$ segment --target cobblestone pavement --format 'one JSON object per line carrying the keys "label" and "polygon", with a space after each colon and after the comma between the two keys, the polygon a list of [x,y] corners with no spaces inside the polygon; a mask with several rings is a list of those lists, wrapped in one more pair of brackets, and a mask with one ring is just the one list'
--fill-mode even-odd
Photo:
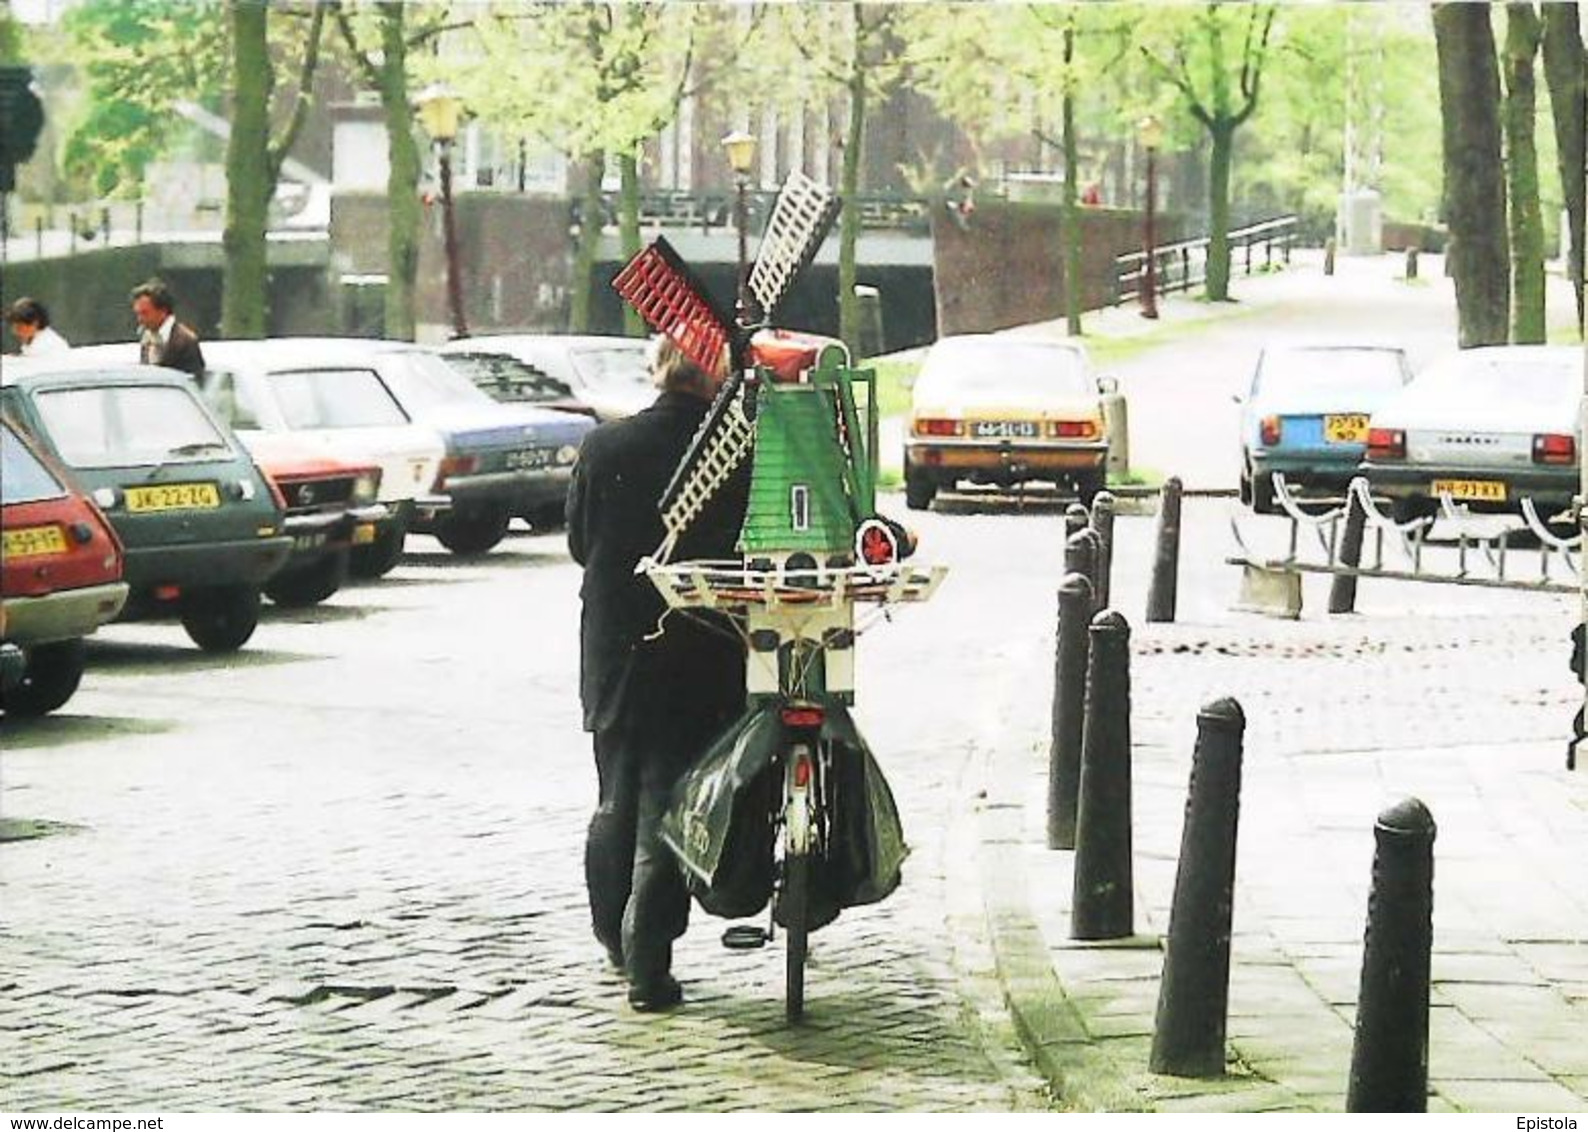
{"label": "cobblestone pavement", "polygon": [[670,1016],[635,1016],[588,933],[579,851],[595,785],[575,706],[577,575],[558,538],[520,535],[480,564],[462,564],[421,538],[393,576],[306,613],[272,612],[246,652],[221,661],[192,650],[174,625],[111,626],[93,644],[86,686],[59,717],[6,728],[0,782],[4,816],[64,822],[68,831],[0,846],[0,1109],[311,1109],[1001,1109],[1042,1107],[1045,1094],[1021,1061],[998,995],[974,897],[949,882],[972,719],[949,710],[923,721],[897,709],[931,663],[898,642],[877,666],[860,718],[893,778],[914,850],[902,890],[878,908],[852,910],[813,938],[809,1024],[790,1031],[781,1018],[782,947],[736,954],[719,947],[720,923],[698,913],[677,960],[688,1007]]}

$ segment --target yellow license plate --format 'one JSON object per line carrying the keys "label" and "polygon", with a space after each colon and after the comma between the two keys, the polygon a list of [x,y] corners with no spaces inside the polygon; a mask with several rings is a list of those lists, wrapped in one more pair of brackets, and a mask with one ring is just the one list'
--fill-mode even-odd
{"label": "yellow license plate", "polygon": [[1338,414],[1324,416],[1324,439],[1330,443],[1346,443],[1361,444],[1366,443],[1369,429],[1369,417],[1365,414]]}
{"label": "yellow license plate", "polygon": [[352,535],[352,545],[369,545],[375,541],[376,531],[375,525],[371,523],[355,524]]}
{"label": "yellow license plate", "polygon": [[1432,495],[1448,494],[1452,500],[1464,501],[1503,502],[1507,499],[1506,485],[1502,482],[1474,480],[1441,479],[1433,481],[1429,487]]}
{"label": "yellow license plate", "polygon": [[3,537],[3,551],[9,557],[57,555],[66,553],[68,548],[60,526],[50,526],[28,527],[5,531]]}
{"label": "yellow license plate", "polygon": [[153,486],[133,487],[126,489],[126,504],[128,512],[150,512],[195,509],[217,509],[221,504],[216,484],[211,483],[178,483]]}

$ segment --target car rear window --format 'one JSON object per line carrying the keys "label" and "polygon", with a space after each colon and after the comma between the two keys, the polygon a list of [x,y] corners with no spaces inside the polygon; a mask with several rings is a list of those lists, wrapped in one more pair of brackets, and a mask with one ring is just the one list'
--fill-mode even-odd
{"label": "car rear window", "polygon": [[291,429],[379,427],[408,424],[408,417],[372,368],[326,368],[322,369],[275,372],[269,375],[270,387],[284,419]]}
{"label": "car rear window", "polygon": [[1319,392],[1323,391],[1384,393],[1397,389],[1405,383],[1406,375],[1398,353],[1387,350],[1362,350],[1338,348],[1317,349],[1284,349],[1265,352],[1257,385],[1263,392]]}
{"label": "car rear window", "polygon": [[118,385],[41,391],[34,396],[37,410],[61,458],[74,467],[110,467],[209,459],[235,454],[230,443],[204,412],[193,394],[184,388],[162,385]]}
{"label": "car rear window", "polygon": [[64,497],[68,493],[50,471],[20,440],[9,425],[0,425],[0,504],[11,505]]}
{"label": "car rear window", "polygon": [[431,409],[454,404],[492,404],[492,399],[461,374],[434,355],[418,351],[390,351],[381,355],[381,376],[400,402],[411,412],[423,413]]}
{"label": "car rear window", "polygon": [[1000,395],[1005,394],[1029,395],[1038,392],[1092,397],[1098,393],[1090,378],[1082,355],[1073,349],[1036,342],[990,339],[965,341],[945,340],[931,347],[916,382],[916,391],[931,396],[939,393]]}
{"label": "car rear window", "polygon": [[534,367],[507,355],[487,354],[448,353],[442,356],[444,362],[499,400],[548,402],[571,397],[573,392],[566,384]]}
{"label": "car rear window", "polygon": [[612,346],[580,348],[572,351],[575,367],[582,379],[593,387],[617,390],[639,387],[655,391],[647,362],[647,349],[644,343],[637,342],[632,346]]}

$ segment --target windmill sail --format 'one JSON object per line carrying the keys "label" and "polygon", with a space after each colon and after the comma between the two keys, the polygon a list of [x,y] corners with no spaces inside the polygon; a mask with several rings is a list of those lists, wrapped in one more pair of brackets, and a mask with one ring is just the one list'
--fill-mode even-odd
{"label": "windmill sail", "polygon": [[780,191],[750,274],[748,288],[765,322],[771,322],[795,281],[815,256],[839,211],[839,201],[831,189],[796,171],[791,173]]}

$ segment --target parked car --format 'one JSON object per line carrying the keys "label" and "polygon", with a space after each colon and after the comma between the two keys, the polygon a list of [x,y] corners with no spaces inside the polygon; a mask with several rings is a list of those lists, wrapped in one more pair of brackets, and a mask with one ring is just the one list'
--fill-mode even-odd
{"label": "parked car", "polygon": [[513,404],[523,403],[598,419],[596,411],[576,396],[568,385],[541,370],[510,355],[494,353],[476,353],[443,350],[439,355],[445,362],[498,402]]}
{"label": "parked car", "polygon": [[97,506],[77,489],[68,476],[7,419],[0,418],[0,551],[0,640],[14,656],[10,678],[0,672],[0,712],[12,717],[43,715],[64,705],[77,690],[84,668],[83,639],[120,613],[127,599],[121,543]]}
{"label": "parked car", "polygon": [[1371,420],[1363,469],[1375,492],[1389,497],[1398,520],[1436,514],[1442,493],[1478,512],[1514,511],[1522,497],[1531,497],[1542,518],[1569,507],[1578,487],[1578,412],[1583,386],[1583,356],[1580,347],[1502,346],[1464,350],[1434,364],[1376,410]]}
{"label": "parked car", "polygon": [[1240,498],[1257,512],[1270,514],[1275,508],[1273,473],[1283,473],[1288,486],[1344,489],[1355,475],[1366,448],[1370,415],[1405,385],[1412,375],[1403,350],[1389,346],[1289,344],[1267,347],[1260,353],[1247,395],[1235,399],[1242,403]]}
{"label": "parked car", "polygon": [[651,379],[647,339],[608,336],[515,334],[482,336],[455,340],[438,348],[444,356],[461,355],[470,357],[509,356],[563,384],[580,403],[592,409],[599,420],[605,421],[630,416],[653,403],[657,392]]}
{"label": "parked car", "polygon": [[366,579],[386,574],[399,562],[408,531],[422,510],[433,513],[450,507],[449,499],[435,490],[445,446],[437,430],[412,422],[354,342],[334,340],[274,339],[258,341],[213,341],[203,344],[208,368],[200,383],[205,398],[248,444],[268,451],[267,437],[289,436],[306,449],[346,463],[377,466],[381,472],[376,499],[387,511],[376,521],[373,540],[351,547],[350,571]]}
{"label": "parked car", "polygon": [[289,607],[312,606],[332,596],[348,577],[351,548],[374,544],[378,527],[388,517],[387,507],[377,502],[381,473],[379,466],[347,464],[315,453],[289,434],[258,433],[241,438],[278,492],[285,512],[284,529],[293,539],[291,558],[265,585],[264,591],[276,604]]}
{"label": "parked car", "polygon": [[108,518],[125,548],[124,577],[130,588],[127,611],[139,614],[175,609],[190,637],[205,651],[235,651],[248,641],[258,622],[261,586],[288,559],[292,539],[283,531],[283,515],[271,487],[230,429],[208,409],[187,375],[158,367],[97,364],[67,354],[45,359],[8,359],[0,378],[0,407],[66,466]]}
{"label": "parked car", "polygon": [[1071,486],[1086,503],[1104,486],[1109,443],[1101,396],[1112,389],[1111,380],[1095,378],[1086,352],[1080,344],[1007,335],[975,334],[943,338],[929,349],[915,383],[904,457],[906,500],[910,509],[927,509],[940,488],[953,488],[960,480],[1009,486],[1032,480]]}

